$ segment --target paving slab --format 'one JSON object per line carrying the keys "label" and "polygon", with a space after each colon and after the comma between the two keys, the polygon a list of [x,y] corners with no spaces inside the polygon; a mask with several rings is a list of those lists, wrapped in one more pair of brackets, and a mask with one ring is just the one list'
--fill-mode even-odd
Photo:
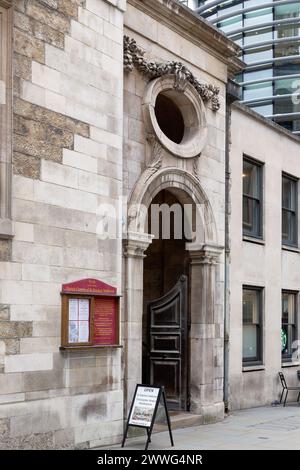
{"label": "paving slab", "polygon": [[[241,449],[248,450],[276,450],[300,450],[300,406],[296,404],[291,404],[285,408],[282,406],[253,408],[253,409],[235,411],[231,413],[221,422],[208,425],[204,425],[174,430],[173,434],[175,445],[172,449],[170,443],[168,431],[153,434],[149,450],[227,450],[237,450]],[[137,438],[131,438],[126,441],[125,448],[129,450],[144,450],[145,442],[146,437],[139,437]],[[115,445],[108,448],[113,450],[121,449],[120,445]]]}

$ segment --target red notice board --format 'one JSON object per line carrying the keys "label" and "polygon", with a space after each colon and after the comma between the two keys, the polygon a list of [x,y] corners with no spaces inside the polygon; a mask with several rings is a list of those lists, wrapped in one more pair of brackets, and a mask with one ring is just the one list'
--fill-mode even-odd
{"label": "red notice board", "polygon": [[118,340],[118,327],[116,319],[117,316],[116,313],[117,304],[114,298],[102,298],[100,297],[95,299],[94,306],[94,321],[93,344],[106,344],[110,345],[117,344]]}
{"label": "red notice board", "polygon": [[116,288],[96,279],[83,279],[62,286],[62,318],[61,341],[61,349],[74,349],[107,346],[119,346],[120,341],[119,334],[119,297]]}

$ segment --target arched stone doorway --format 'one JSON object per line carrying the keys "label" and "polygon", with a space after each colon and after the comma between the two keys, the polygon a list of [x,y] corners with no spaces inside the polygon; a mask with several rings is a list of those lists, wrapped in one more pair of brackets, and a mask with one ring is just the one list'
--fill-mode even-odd
{"label": "arched stone doorway", "polygon": [[217,280],[223,267],[220,257],[224,248],[219,246],[216,225],[211,205],[197,178],[183,170],[170,167],[158,170],[151,167],[146,169],[141,176],[132,193],[128,211],[128,229],[127,238],[124,242],[124,280],[125,284],[124,323],[125,402],[129,403],[136,385],[142,381],[142,355],[144,295],[144,261],[148,247],[152,243],[153,237],[147,230],[147,221],[148,209],[158,193],[165,190],[176,196],[181,204],[191,204],[196,217],[195,231],[197,235],[193,242],[185,244],[189,268],[190,314],[190,331],[189,340],[190,356],[189,373],[190,411],[202,415],[204,423],[223,418],[224,413],[223,392],[223,313],[221,285]]}
{"label": "arched stone doorway", "polygon": [[143,355],[142,374],[143,382],[165,387],[169,409],[188,411],[189,407],[189,306],[189,254],[186,248],[186,243],[190,242],[185,225],[189,222],[184,219],[184,208],[176,196],[176,191],[161,190],[155,197],[148,208],[148,233],[156,234],[145,253],[143,275]]}

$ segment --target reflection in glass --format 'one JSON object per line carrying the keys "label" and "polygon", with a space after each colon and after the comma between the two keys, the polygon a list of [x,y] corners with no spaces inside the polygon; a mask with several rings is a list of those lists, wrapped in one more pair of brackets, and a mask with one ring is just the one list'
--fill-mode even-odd
{"label": "reflection in glass", "polygon": [[297,293],[282,292],[282,326],[281,339],[282,359],[286,361],[287,360],[291,360],[293,352],[293,343],[297,338],[296,330],[297,326],[296,320],[297,314]]}
{"label": "reflection in glass", "polygon": [[261,315],[260,313],[261,291],[256,289],[251,289],[244,288],[243,291],[243,362],[259,361],[261,359],[260,346],[260,333],[261,335],[260,320]]}
{"label": "reflection in glass", "polygon": [[296,246],[298,241],[297,218],[297,199],[298,187],[297,181],[293,178],[284,175],[282,178],[282,240],[284,244]]}
{"label": "reflection in glass", "polygon": [[[300,1],[278,5],[276,0],[273,1],[273,8],[264,6],[262,0],[228,0],[217,4],[211,0],[203,0],[198,5],[207,5],[207,9],[201,14],[209,20],[220,18],[215,24],[226,33],[229,37],[243,48],[241,57],[248,66],[244,74],[237,80],[242,83],[252,80],[261,80],[279,76],[300,75]],[[295,78],[266,82],[250,86],[245,83],[243,90],[243,101],[266,98],[265,102],[251,102],[251,108],[265,116],[269,116],[274,120],[293,132],[300,132],[299,116],[291,113],[300,113],[300,105],[292,101],[291,96],[284,101],[271,98],[279,95],[292,94],[294,90]],[[252,11],[246,11],[250,7],[256,8]],[[286,115],[286,118],[278,117],[278,115]],[[235,11],[239,13],[234,16]]]}

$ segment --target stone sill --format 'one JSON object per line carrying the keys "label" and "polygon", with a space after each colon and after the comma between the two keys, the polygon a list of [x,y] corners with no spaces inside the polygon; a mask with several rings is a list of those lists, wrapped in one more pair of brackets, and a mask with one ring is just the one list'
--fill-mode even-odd
{"label": "stone sill", "polygon": [[282,250],[287,251],[288,251],[296,253],[300,253],[300,249],[297,247],[295,247],[287,245],[282,245]]}
{"label": "stone sill", "polygon": [[244,235],[243,237],[243,241],[251,243],[258,244],[263,246],[265,245],[265,241],[262,239],[248,236]]}
{"label": "stone sill", "polygon": [[294,367],[298,367],[300,366],[300,362],[285,362],[283,363],[282,364],[282,368]]}
{"label": "stone sill", "polygon": [[243,372],[248,372],[261,371],[265,370],[265,366],[263,365],[254,365],[252,366],[243,366],[242,369]]}

